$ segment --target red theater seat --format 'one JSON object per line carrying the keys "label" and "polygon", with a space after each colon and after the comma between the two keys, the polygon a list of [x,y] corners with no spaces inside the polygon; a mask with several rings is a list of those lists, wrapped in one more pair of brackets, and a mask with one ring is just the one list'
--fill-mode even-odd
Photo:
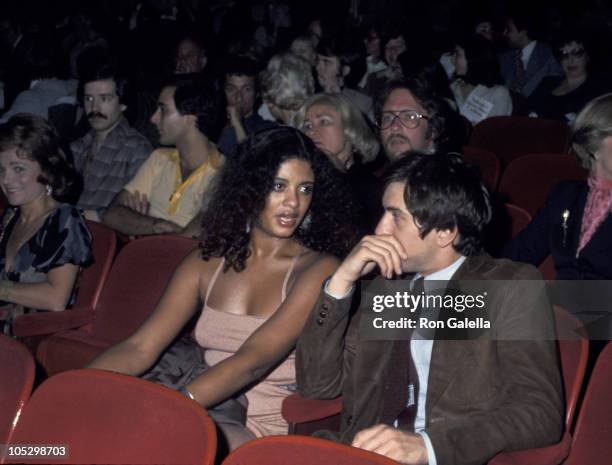
{"label": "red theater seat", "polygon": [[545,153],[537,154],[533,153],[519,157],[510,162],[502,176],[498,190],[498,194],[503,201],[512,203],[523,208],[533,215],[543,206],[549,194],[555,185],[563,180],[586,180],[589,172],[583,168],[574,156],[560,153]]}
{"label": "red theater seat", "polygon": [[327,429],[334,430],[338,430],[340,425],[340,414],[342,407],[342,397],[330,400],[318,400],[306,399],[297,394],[293,394],[285,398],[282,405],[282,416],[289,424],[289,434],[309,435],[318,430]]}
{"label": "red theater seat", "polygon": [[609,342],[600,354],[597,360],[586,390],[585,396],[575,426],[570,454],[564,465],[609,465],[612,459],[612,346]]}
{"label": "red theater seat", "polygon": [[528,153],[565,153],[569,131],[568,126],[559,121],[516,116],[497,116],[485,119],[476,125],[472,131],[468,145],[472,147],[476,147],[490,151],[498,156],[503,165],[507,165],[513,159]]}
{"label": "red theater seat", "polygon": [[[0,333],[0,444],[8,444],[15,423],[25,403],[30,396],[35,376],[35,367],[33,357],[25,346],[19,342]],[[0,457],[0,463],[2,463],[2,457]]]}
{"label": "red theater seat", "polygon": [[111,270],[107,284],[104,289],[90,330],[72,330],[57,334],[44,340],[38,348],[37,358],[50,375],[61,371],[82,367],[104,349],[124,339],[133,332],[152,311],[160,298],[167,283],[180,262],[197,244],[196,240],[175,236],[153,236],[138,239],[127,244],[120,252]]}
{"label": "red theater seat", "polygon": [[482,181],[485,186],[490,192],[494,192],[499,181],[501,170],[501,163],[495,154],[487,150],[475,147],[465,146],[462,150],[464,159],[469,163],[477,167],[480,172]]}
{"label": "red theater seat", "polygon": [[557,336],[559,340],[559,351],[562,370],[566,404],[566,419],[565,426],[567,431],[572,431],[572,427],[577,404],[583,383],[588,359],[589,349],[589,345],[588,336],[581,322],[574,316],[559,306],[555,306],[554,311],[556,324]]}
{"label": "red theater seat", "polygon": [[92,253],[95,261],[91,266],[83,270],[80,278],[77,298],[73,308],[59,312],[44,312],[22,315],[16,318],[13,327],[14,334],[19,337],[25,337],[51,334],[85,325],[93,320],[94,313],[110,271],[112,262],[115,256],[117,244],[117,239],[113,230],[100,223],[87,221],[87,226],[92,235]]}
{"label": "red theater seat", "polygon": [[74,370],[49,378],[36,390],[24,409],[18,422],[11,443],[16,444],[36,444],[67,445],[69,457],[59,460],[27,460],[27,463],[65,463],[76,464],[93,463],[116,464],[213,464],[216,451],[216,436],[214,424],[201,406],[175,391],[137,378],[99,370]]}
{"label": "red theater seat", "polygon": [[290,435],[288,436],[270,436],[251,441],[238,448],[226,458],[222,465],[319,465],[323,464],[346,465],[401,465],[395,461],[378,454],[317,438]]}

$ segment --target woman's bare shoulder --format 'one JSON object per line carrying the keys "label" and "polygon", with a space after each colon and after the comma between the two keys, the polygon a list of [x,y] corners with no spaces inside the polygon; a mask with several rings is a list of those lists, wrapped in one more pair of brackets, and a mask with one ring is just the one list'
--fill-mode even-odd
{"label": "woman's bare shoulder", "polygon": [[219,265],[222,258],[220,257],[214,257],[208,260],[204,260],[201,255],[201,252],[199,248],[195,248],[184,258],[180,266],[188,270],[205,276],[213,274]]}
{"label": "woman's bare shoulder", "polygon": [[330,254],[323,252],[319,252],[308,250],[303,253],[303,258],[301,266],[300,266],[302,273],[327,273],[335,271],[341,262],[338,258]]}

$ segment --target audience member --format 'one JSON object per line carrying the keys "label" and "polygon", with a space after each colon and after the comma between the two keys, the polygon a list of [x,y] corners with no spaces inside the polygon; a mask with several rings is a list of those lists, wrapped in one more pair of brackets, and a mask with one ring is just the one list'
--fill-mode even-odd
{"label": "audience member", "polygon": [[417,77],[403,81],[391,81],[377,97],[375,109],[376,120],[380,131],[380,135],[385,153],[391,161],[401,158],[409,151],[421,151],[431,153],[441,148],[447,138],[445,130],[445,119],[442,113],[443,103],[439,100],[426,81]]}
{"label": "audience member", "polygon": [[371,74],[366,85],[369,94],[374,95],[378,94],[383,87],[390,81],[402,79],[403,75],[399,58],[402,53],[406,52],[407,48],[406,43],[406,36],[403,31],[403,27],[394,24],[383,31],[383,43],[384,59],[387,66],[383,69]]}
{"label": "audience member", "polygon": [[266,69],[261,74],[261,80],[263,100],[273,117],[280,122],[290,126],[294,116],[305,100],[314,93],[314,81],[309,63],[301,57],[291,53],[273,56],[269,61]]}
{"label": "audience member", "polygon": [[91,129],[86,135],[70,144],[75,166],[83,178],[83,190],[77,205],[89,220],[101,221],[101,217],[117,195],[134,176],[142,164],[152,152],[152,147],[146,138],[130,126],[123,114],[127,108],[128,85],[126,80],[118,75],[116,68],[109,64],[104,64],[81,79],[81,90],[84,110]]}
{"label": "audience member", "polygon": [[511,50],[502,53],[499,58],[502,77],[509,88],[525,97],[529,97],[545,76],[561,76],[563,71],[553,54],[549,46],[542,42],[535,40],[535,34],[538,29],[538,16],[531,10],[518,8],[506,21],[506,25],[503,34]]}
{"label": "audience member", "polygon": [[612,217],[610,213],[612,206],[612,94],[605,94],[591,101],[578,115],[572,126],[569,141],[569,148],[590,172],[588,181],[563,181],[552,190],[545,204],[529,225],[509,243],[503,255],[515,260],[538,265],[549,255],[553,257],[557,280],[612,280],[612,255],[610,251],[610,233],[612,229]]}
{"label": "audience member", "polygon": [[290,48],[290,52],[305,59],[305,60],[309,62],[312,67],[315,67],[317,63],[317,56],[315,48],[312,40],[310,36],[300,36],[292,41]]}
{"label": "audience member", "polygon": [[365,165],[375,159],[380,149],[380,145],[375,135],[368,125],[363,115],[355,105],[342,94],[316,94],[305,102],[294,118],[294,124],[313,140],[315,144],[332,162],[337,169],[346,174],[354,196],[358,204],[363,222],[363,230],[371,231],[381,213],[380,209],[381,187],[379,181]]}
{"label": "audience member", "polygon": [[248,58],[237,57],[228,60],[225,66],[224,75],[224,89],[227,102],[227,123],[219,138],[218,145],[220,151],[229,156],[233,153],[238,143],[243,141],[250,134],[270,126],[272,123],[263,119],[260,115],[255,112],[256,105],[260,99],[257,83],[258,67],[255,61]]}
{"label": "audience member", "polygon": [[[308,318],[297,345],[297,376],[300,395],[309,398],[331,399],[342,394],[342,414],[339,432],[322,431],[318,435],[369,450],[406,464],[467,464],[485,463],[499,452],[541,447],[557,442],[562,434],[563,414],[561,379],[553,333],[552,313],[543,284],[533,283],[542,277],[532,267],[481,255],[481,234],[492,213],[488,195],[476,172],[456,154],[412,154],[390,166],[383,198],[384,213],[373,236],[365,236],[326,282]],[[406,273],[413,275],[404,283],[414,296],[422,297],[445,285],[439,281],[494,280],[496,286],[487,286],[485,307],[478,311],[494,324],[494,329],[461,339],[462,330],[428,332],[422,321],[445,323],[457,315],[455,308],[436,308],[423,304],[421,317],[410,320],[417,325],[393,334],[407,335],[398,341],[370,327],[373,300],[359,297],[384,293],[387,281]],[[355,290],[362,277],[378,268],[381,274]],[[392,324],[408,319],[376,313]],[[415,309],[405,307],[401,315],[409,317]],[[353,299],[359,307],[351,319]],[[395,289],[382,296],[395,298]],[[446,332],[448,340],[438,336]]]}
{"label": "audience member", "polygon": [[7,122],[0,125],[0,186],[10,206],[5,210],[0,219],[0,301],[11,304],[4,309],[5,331],[10,331],[10,324],[14,317],[24,312],[34,312],[39,310],[62,311],[73,303],[75,295],[75,285],[80,267],[87,266],[92,263],[91,249],[91,237],[83,219],[76,208],[63,202],[63,197],[72,189],[75,173],[60,148],[58,136],[43,118],[34,115],[20,114],[14,116]]}
{"label": "audience member", "polygon": [[367,85],[369,76],[385,70],[388,67],[382,58],[381,39],[378,31],[376,27],[372,26],[367,29],[366,34],[363,40],[366,52],[366,71],[358,85],[358,87],[367,91]]}
{"label": "audience member", "polygon": [[[281,414],[281,401],[295,390],[294,345],[324,279],[335,270],[339,261],[331,255],[342,256],[350,249],[352,242],[344,225],[351,222],[351,201],[331,164],[303,134],[289,127],[277,127],[258,132],[240,145],[234,158],[228,160],[212,200],[204,216],[202,242],[179,266],[152,316],[128,339],[108,350],[91,363],[91,367],[139,375],[147,370],[196,312],[201,312],[195,330],[195,340],[204,350],[204,361],[210,368],[204,372],[200,370],[180,384],[180,391],[210,411],[232,449],[246,441],[263,435],[286,434],[288,426]],[[213,406],[244,392],[248,401],[245,423],[227,423],[216,416]]]}
{"label": "audience member", "polygon": [[590,55],[586,39],[578,32],[570,30],[558,41],[558,45],[554,51],[563,68],[564,76],[547,77],[543,79],[527,101],[530,116],[535,116],[543,118],[560,120],[571,124],[576,116],[585,105],[594,98],[604,93],[604,87],[589,70]]}
{"label": "audience member", "polygon": [[201,73],[207,65],[207,61],[206,50],[200,41],[194,37],[189,36],[182,39],[178,44],[176,49],[175,64],[175,74],[194,74]]}
{"label": "audience member", "polygon": [[222,113],[218,100],[213,91],[197,80],[173,79],[162,88],[158,101],[158,108],[151,119],[160,133],[160,143],[174,147],[156,149],[141,166],[135,176],[119,193],[103,217],[105,223],[118,231],[128,235],[166,234],[170,233],[194,236],[198,235],[203,201],[215,175],[225,160],[212,142],[218,133],[220,117]]}
{"label": "audience member", "polygon": [[479,35],[474,35],[456,45],[453,58],[455,69],[454,79],[451,84],[451,88],[458,111],[474,125],[486,118],[493,116],[508,116],[512,114],[513,105],[509,90],[504,86],[500,73],[494,46],[490,41]]}
{"label": "audience member", "polygon": [[339,40],[325,39],[320,41],[317,47],[317,62],[316,69],[319,86],[327,93],[341,93],[349,99],[366,115],[371,116],[372,110],[372,99],[367,95],[355,90],[366,69],[362,54],[350,43],[350,39],[344,38],[345,44],[341,44]]}
{"label": "audience member", "polygon": [[19,93],[6,113],[2,114],[2,122],[6,121],[16,114],[21,113],[27,113],[39,116],[48,120],[50,115],[50,108],[57,104],[66,103],[76,107],[76,97],[77,81],[73,79],[66,79],[68,70],[63,70],[59,59],[48,37],[38,37],[33,39],[23,62],[23,71],[31,78],[29,88]]}

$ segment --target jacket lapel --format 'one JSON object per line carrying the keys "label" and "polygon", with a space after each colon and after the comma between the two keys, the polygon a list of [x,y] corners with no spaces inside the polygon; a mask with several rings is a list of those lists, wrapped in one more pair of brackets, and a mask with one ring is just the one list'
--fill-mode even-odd
{"label": "jacket lapel", "polygon": [[[456,371],[460,365],[458,362],[464,354],[467,349],[466,341],[460,340],[439,340],[435,339],[433,346],[429,374],[426,405],[426,419],[431,418],[431,411],[455,376]],[[490,258],[485,255],[480,256],[468,257],[462,265],[456,272],[449,283],[449,287],[458,287],[452,283],[462,280],[481,279],[486,263],[491,264]]]}

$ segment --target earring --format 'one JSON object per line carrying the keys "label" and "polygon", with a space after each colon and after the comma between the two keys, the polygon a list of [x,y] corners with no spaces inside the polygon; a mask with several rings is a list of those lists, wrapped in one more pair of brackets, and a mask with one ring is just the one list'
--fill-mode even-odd
{"label": "earring", "polygon": [[246,224],[245,231],[248,235],[250,233],[251,229],[251,221],[252,220],[248,219]]}
{"label": "earring", "polygon": [[47,184],[46,186],[45,184],[45,191],[47,196],[51,196],[53,193],[53,189],[51,185]]}

